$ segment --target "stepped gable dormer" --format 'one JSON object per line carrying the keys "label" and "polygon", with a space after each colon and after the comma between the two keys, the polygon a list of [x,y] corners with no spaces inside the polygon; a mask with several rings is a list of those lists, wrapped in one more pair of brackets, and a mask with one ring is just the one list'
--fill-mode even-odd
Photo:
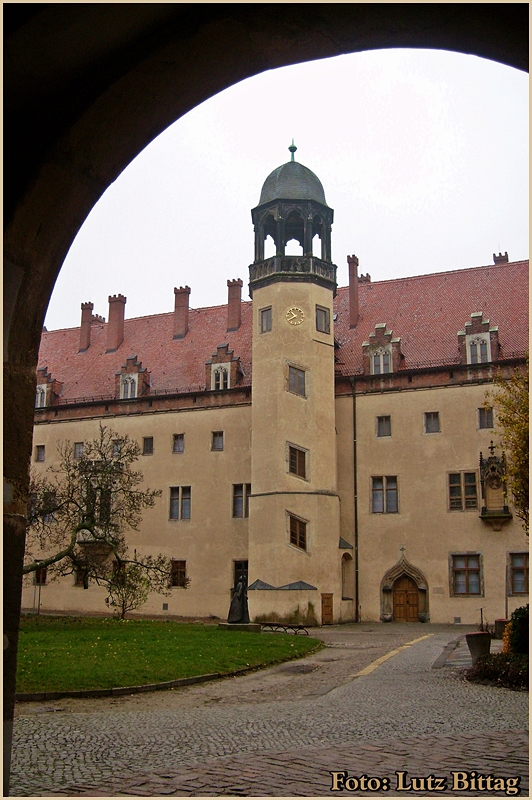
{"label": "stepped gable dormer", "polygon": [[[256,288],[280,281],[289,282],[303,281],[316,283],[336,291],[336,267],[331,260],[331,229],[334,211],[327,205],[322,184],[312,171],[294,159],[296,147],[293,143],[289,148],[291,160],[274,170],[267,178],[263,185],[258,206],[251,210],[255,234],[255,261],[249,268],[250,272],[249,292],[251,297]],[[267,236],[271,236],[275,245],[275,256],[265,259],[264,244]],[[286,244],[295,239],[301,247],[301,254],[296,256],[286,255]],[[313,252],[314,238],[317,234],[321,242],[321,252],[319,256]]]}
{"label": "stepped gable dormer", "polygon": [[49,372],[47,367],[42,367],[37,370],[37,384],[36,391],[35,408],[41,408],[52,405],[59,399],[63,383],[53,378]]}
{"label": "stepped gable dormer", "polygon": [[235,356],[227,343],[224,343],[217,346],[216,352],[212,354],[211,358],[205,364],[205,383],[207,389],[216,390],[226,389],[235,387],[239,382],[244,374],[241,365],[240,358]]}
{"label": "stepped gable dormer", "polygon": [[483,318],[482,312],[475,312],[471,314],[471,319],[465,323],[464,330],[457,332],[460,363],[465,364],[478,364],[498,361],[500,349],[497,326],[490,326],[490,320]]}
{"label": "stepped gable dormer", "polygon": [[386,323],[377,323],[373,332],[369,336],[369,340],[362,343],[363,355],[363,370],[365,374],[378,375],[398,372],[402,358],[401,347],[401,338],[394,338],[393,331],[387,329]]}
{"label": "stepped gable dormer", "polygon": [[122,399],[132,399],[150,394],[150,373],[146,368],[142,367],[142,362],[137,360],[137,355],[132,355],[126,359],[126,363],[115,374],[115,397]]}

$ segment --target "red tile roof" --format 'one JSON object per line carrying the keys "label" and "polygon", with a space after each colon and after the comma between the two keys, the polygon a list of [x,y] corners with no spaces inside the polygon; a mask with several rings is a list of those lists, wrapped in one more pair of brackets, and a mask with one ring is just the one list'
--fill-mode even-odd
{"label": "red tile roof", "polygon": [[[335,337],[340,346],[336,352],[338,373],[349,374],[362,371],[362,344],[374,330],[376,324],[385,323],[395,338],[400,338],[405,368],[458,362],[458,331],[463,330],[472,313],[479,312],[499,329],[500,359],[525,352],[528,347],[528,261],[522,261],[371,283],[359,282],[359,318],[356,328],[349,329],[349,287],[339,288],[334,304]],[[152,392],[197,391],[205,388],[205,365],[220,344],[227,343],[241,361],[244,386],[251,383],[252,302],[242,302],[242,323],[238,331],[227,332],[227,305],[189,310],[189,333],[182,339],[173,340],[173,312],[125,320],[124,340],[116,352],[106,353],[107,323],[94,322],[91,329],[91,345],[84,353],[78,353],[80,328],[43,332],[38,367],[47,367],[53,378],[62,382],[61,401],[115,395],[115,376],[129,356],[135,355],[150,372]]]}

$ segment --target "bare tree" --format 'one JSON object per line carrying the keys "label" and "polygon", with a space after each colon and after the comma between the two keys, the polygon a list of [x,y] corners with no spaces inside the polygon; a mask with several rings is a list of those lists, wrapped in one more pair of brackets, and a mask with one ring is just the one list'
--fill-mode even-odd
{"label": "bare tree", "polygon": [[144,475],[133,467],[141,452],[137,442],[100,425],[98,438],[73,446],[68,440],[58,444],[59,460],[44,473],[33,473],[31,481],[25,563],[22,571],[26,574],[45,568],[52,578],[74,574],[88,587],[90,581],[107,588],[109,594],[106,602],[123,616],[146,601],[149,591],[168,595],[171,576],[171,563],[164,555],[141,556],[136,552],[129,558],[126,535],[129,530],[139,530],[143,510],[153,506],[162,491],[140,488]]}

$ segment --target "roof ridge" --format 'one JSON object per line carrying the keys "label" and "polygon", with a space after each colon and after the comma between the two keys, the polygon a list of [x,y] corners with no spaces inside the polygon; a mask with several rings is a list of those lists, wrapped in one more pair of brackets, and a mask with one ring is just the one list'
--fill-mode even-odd
{"label": "roof ridge", "polygon": [[[474,271],[474,270],[507,268],[508,267],[520,264],[528,264],[529,258],[511,262],[505,262],[501,264],[490,264],[472,267],[466,267],[453,270],[448,270],[418,275],[384,279],[382,280],[372,280],[368,282],[361,281],[359,285],[368,285],[381,284],[401,281],[414,280],[441,275],[447,275]],[[337,290],[349,288],[349,286],[339,287]]]}

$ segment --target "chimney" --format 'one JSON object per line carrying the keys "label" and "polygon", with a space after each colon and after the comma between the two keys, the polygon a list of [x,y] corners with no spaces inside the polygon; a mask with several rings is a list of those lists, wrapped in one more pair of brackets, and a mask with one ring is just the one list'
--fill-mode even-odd
{"label": "chimney", "polygon": [[349,301],[350,323],[350,328],[354,328],[356,326],[359,316],[358,282],[358,269],[359,261],[355,254],[347,257],[349,268]]}
{"label": "chimney", "polygon": [[189,300],[189,296],[191,291],[190,287],[187,286],[178,288],[174,288],[175,299],[174,318],[174,330],[173,339],[180,339],[185,337],[188,330]]}
{"label": "chimney", "polygon": [[238,330],[241,324],[241,295],[243,283],[241,279],[227,280],[228,294],[228,308],[227,331],[234,331]]}
{"label": "chimney", "polygon": [[494,252],[493,256],[493,260],[495,265],[503,263],[508,263],[509,260],[507,251],[503,256],[499,251],[499,253],[498,257]]}
{"label": "chimney", "polygon": [[107,353],[116,351],[122,343],[124,336],[124,326],[125,306],[127,298],[120,294],[119,295],[109,296],[109,311],[107,333]]}
{"label": "chimney", "polygon": [[91,331],[92,313],[94,306],[93,302],[81,303],[81,319],[79,352],[85,352],[89,347],[90,345]]}

